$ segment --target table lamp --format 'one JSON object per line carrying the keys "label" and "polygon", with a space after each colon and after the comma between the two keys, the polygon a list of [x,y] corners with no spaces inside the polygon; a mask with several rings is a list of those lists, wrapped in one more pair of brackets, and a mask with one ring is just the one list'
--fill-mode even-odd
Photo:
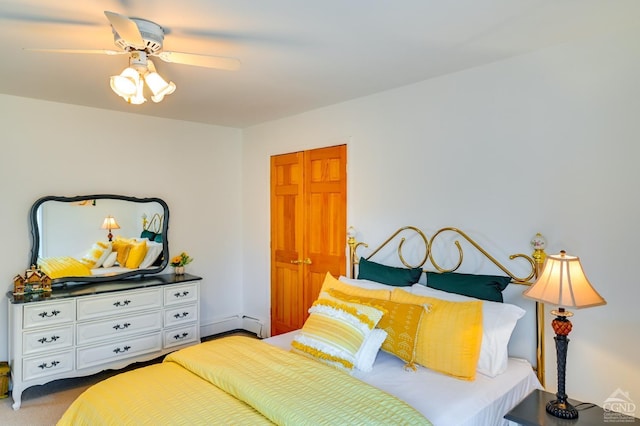
{"label": "table lamp", "polygon": [[120,227],[116,221],[115,218],[109,215],[105,218],[103,223],[101,227],[101,229],[108,229],[108,241],[111,242],[113,237],[112,233],[111,232],[112,229],[120,229]]}
{"label": "table lamp", "polygon": [[561,251],[558,255],[548,255],[544,264],[542,272],[534,284],[528,289],[523,292],[524,296],[542,303],[554,304],[560,308],[550,312],[557,317],[552,322],[552,327],[556,335],[554,338],[556,346],[557,360],[558,390],[556,394],[557,399],[547,402],[546,411],[556,417],[566,419],[574,419],[578,417],[578,411],[567,400],[565,389],[566,359],[569,340],[567,336],[573,327],[568,318],[574,314],[564,309],[568,307],[578,309],[602,305],[607,303],[591,285],[584,273],[582,266],[578,257],[567,255],[565,251]]}

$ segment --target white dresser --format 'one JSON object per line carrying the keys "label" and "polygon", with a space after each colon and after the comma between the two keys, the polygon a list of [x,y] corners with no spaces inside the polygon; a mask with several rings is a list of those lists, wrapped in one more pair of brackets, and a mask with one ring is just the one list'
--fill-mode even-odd
{"label": "white dresser", "polygon": [[199,329],[199,287],[201,278],[196,276],[167,274],[96,284],[86,284],[55,290],[48,296],[26,296],[21,299],[9,294],[9,363],[11,368],[13,408],[20,409],[22,392],[30,386],[43,384],[57,379],[89,375],[108,369],[120,369],[134,362],[147,361],[181,348],[200,342]]}

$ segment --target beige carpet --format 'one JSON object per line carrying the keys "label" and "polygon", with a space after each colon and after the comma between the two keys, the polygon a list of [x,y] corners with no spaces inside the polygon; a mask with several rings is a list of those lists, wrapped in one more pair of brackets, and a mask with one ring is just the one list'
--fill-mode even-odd
{"label": "beige carpet", "polygon": [[[54,425],[74,399],[91,385],[121,372],[145,366],[162,360],[164,356],[152,361],[134,364],[122,370],[114,371],[105,371],[91,376],[59,380],[43,385],[30,387],[23,392],[21,407],[18,411],[12,409],[13,400],[10,396],[4,399],[0,399],[0,425],[7,426],[47,426]],[[221,335],[208,337],[201,339],[204,341],[231,334],[241,334],[256,337],[255,335],[242,331],[235,331]]]}
{"label": "beige carpet", "polygon": [[0,399],[0,424],[8,426],[26,425],[33,426],[45,426],[54,425],[74,399],[91,385],[121,372],[145,366],[155,362],[160,362],[163,356],[153,361],[134,364],[122,370],[114,371],[105,371],[91,376],[59,380],[43,385],[30,387],[23,392],[20,410],[12,410],[13,398]]}

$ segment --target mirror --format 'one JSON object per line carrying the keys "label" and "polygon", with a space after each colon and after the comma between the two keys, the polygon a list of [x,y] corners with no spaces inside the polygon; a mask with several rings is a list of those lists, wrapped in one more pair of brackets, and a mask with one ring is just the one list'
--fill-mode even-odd
{"label": "mirror", "polygon": [[169,262],[168,242],[167,237],[169,213],[167,204],[159,198],[139,198],[107,194],[69,197],[47,196],[36,201],[31,208],[30,217],[32,236],[31,265],[37,265],[52,278],[55,288],[71,282],[83,283],[109,281],[161,272]]}

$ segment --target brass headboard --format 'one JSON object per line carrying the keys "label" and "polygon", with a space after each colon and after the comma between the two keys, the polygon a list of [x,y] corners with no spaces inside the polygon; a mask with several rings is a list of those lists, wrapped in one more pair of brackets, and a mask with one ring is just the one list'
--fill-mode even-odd
{"label": "brass headboard", "polygon": [[[512,283],[529,286],[533,284],[538,274],[541,270],[546,256],[543,247],[535,246],[534,252],[530,255],[520,253],[510,255],[508,260],[524,259],[528,272],[525,276],[518,276],[489,253],[479,244],[463,231],[453,227],[445,227],[434,232],[430,240],[425,233],[415,226],[406,226],[400,228],[364,258],[368,260],[388,246],[392,246],[397,242],[397,254],[400,261],[406,268],[423,268],[428,261],[436,272],[454,272],[462,265],[464,254],[462,246],[458,240],[453,240],[458,253],[458,258],[453,267],[447,268],[442,267],[436,260],[433,252],[434,242],[445,233],[453,233],[465,240],[488,260],[512,279]],[[535,370],[540,382],[544,386],[545,361],[544,356],[544,313],[542,304],[536,302],[536,365]],[[412,265],[406,259],[403,250],[408,235],[415,237],[416,233],[424,245],[424,254],[418,264]],[[355,268],[358,263],[357,250],[362,247],[368,248],[368,244],[357,241],[354,228],[349,228],[347,241],[349,248],[349,273],[351,278],[355,278]]]}
{"label": "brass headboard", "polygon": [[154,213],[151,218],[151,219],[147,221],[146,216],[147,215],[143,216],[143,226],[144,230],[153,232],[157,234],[162,232],[163,216],[158,213]]}

